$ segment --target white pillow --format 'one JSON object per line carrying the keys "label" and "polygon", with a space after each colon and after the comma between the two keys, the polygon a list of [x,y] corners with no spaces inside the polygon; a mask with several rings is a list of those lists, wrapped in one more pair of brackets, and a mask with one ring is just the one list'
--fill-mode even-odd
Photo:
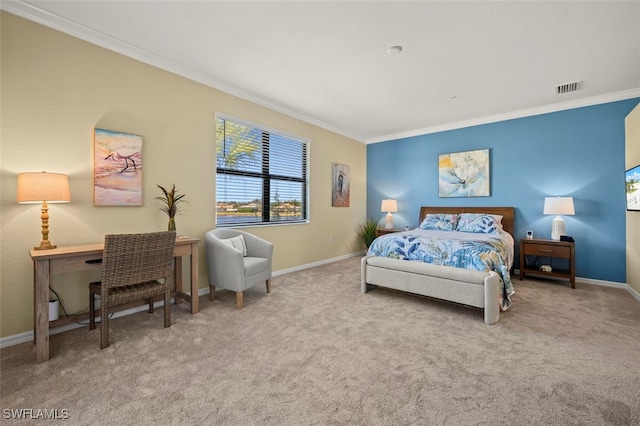
{"label": "white pillow", "polygon": [[240,251],[243,255],[243,256],[247,256],[247,251],[244,238],[243,235],[238,235],[238,236],[230,238],[225,239],[221,239],[222,242]]}

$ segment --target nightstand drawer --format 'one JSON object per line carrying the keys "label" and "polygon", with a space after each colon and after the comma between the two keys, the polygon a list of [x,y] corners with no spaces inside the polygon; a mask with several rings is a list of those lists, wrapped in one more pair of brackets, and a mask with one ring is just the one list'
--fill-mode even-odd
{"label": "nightstand drawer", "polygon": [[565,258],[571,258],[571,247],[553,245],[551,244],[526,244],[524,247],[524,255],[532,255],[545,256]]}

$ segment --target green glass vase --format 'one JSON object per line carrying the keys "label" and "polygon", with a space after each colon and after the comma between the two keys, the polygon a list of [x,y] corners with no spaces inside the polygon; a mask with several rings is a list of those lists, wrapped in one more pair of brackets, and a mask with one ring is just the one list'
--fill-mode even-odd
{"label": "green glass vase", "polygon": [[176,227],[175,220],[174,218],[169,218],[168,227],[168,231],[176,231]]}

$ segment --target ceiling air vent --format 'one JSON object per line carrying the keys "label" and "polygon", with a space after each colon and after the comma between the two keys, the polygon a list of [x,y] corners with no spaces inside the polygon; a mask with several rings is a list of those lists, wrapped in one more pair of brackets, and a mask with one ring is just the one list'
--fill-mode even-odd
{"label": "ceiling air vent", "polygon": [[576,82],[565,83],[567,84],[558,85],[556,88],[556,94],[563,94],[575,91],[579,89],[579,84],[580,86],[581,81],[574,81]]}

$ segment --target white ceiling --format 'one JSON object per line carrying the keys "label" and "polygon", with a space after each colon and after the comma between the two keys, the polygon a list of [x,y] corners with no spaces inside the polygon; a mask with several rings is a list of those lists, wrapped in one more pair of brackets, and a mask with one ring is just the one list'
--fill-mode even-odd
{"label": "white ceiling", "polygon": [[[502,2],[360,1],[30,1],[2,1],[2,9],[110,49],[366,143],[370,143],[475,124],[640,96],[640,1],[619,2],[609,1]],[[556,85],[581,80],[578,91],[557,96]],[[404,48],[399,55],[387,55],[387,48],[398,44]]]}

